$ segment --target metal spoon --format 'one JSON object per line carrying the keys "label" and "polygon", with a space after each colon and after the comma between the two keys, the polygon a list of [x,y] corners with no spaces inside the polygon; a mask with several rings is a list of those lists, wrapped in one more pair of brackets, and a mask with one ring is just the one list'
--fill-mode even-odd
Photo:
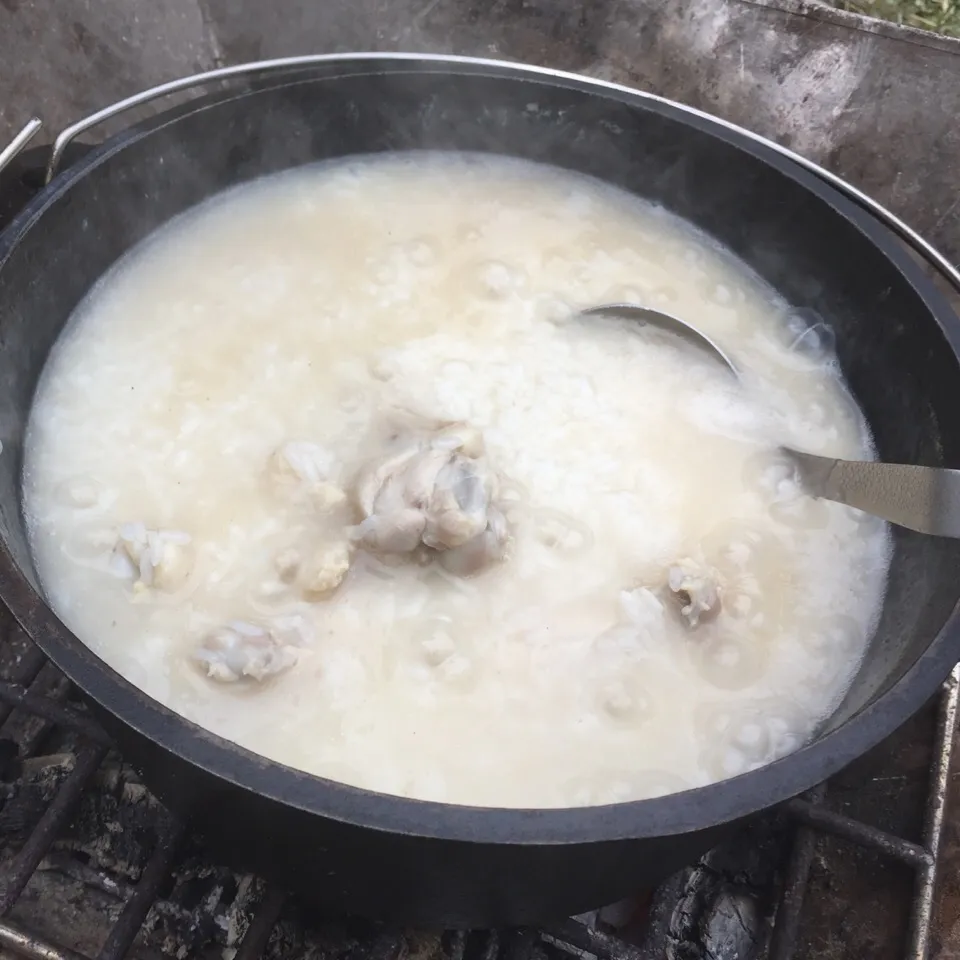
{"label": "metal spoon", "polygon": [[[892,523],[920,533],[960,539],[960,470],[876,462],[833,459],[783,447],[783,451],[796,464],[803,487],[812,496],[848,505]],[[610,303],[582,310],[579,315],[618,317],[652,325],[676,335],[723,364],[739,379],[741,373],[728,355],[711,339],[686,321],[652,308],[626,303]]]}

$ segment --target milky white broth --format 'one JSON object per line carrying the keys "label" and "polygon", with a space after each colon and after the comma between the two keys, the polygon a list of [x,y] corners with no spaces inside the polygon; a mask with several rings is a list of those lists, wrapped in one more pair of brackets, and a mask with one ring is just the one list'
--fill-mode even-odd
{"label": "milky white broth", "polygon": [[[377,791],[453,803],[540,807],[598,804],[669,793],[751,770],[799,747],[841,699],[860,665],[881,603],[889,554],[886,528],[853,510],[802,496],[776,449],[784,443],[830,456],[872,457],[870,437],[839,376],[822,326],[804,335],[806,321],[714,242],[663,210],[580,175],[505,159],[414,154],[319,164],[227,191],[169,224],[126,256],[90,293],[51,355],[30,417],[23,498],[43,588],[62,620],[103,659],[152,697],[225,738],[290,766]],[[344,535],[298,485],[270,483],[274,452],[295,441],[313,466],[348,492],[360,466],[381,453],[385,410],[441,421],[464,421],[482,432],[509,532],[506,557],[472,578],[452,575],[435,564],[389,563],[360,548],[341,587],[325,597],[305,597],[279,575],[282,551]],[[293,665],[263,680],[218,681],[194,657],[203,636],[233,620],[286,631],[296,649]],[[626,300],[653,305],[687,318],[722,344],[746,372],[742,385],[696,350],[626,323],[572,320],[572,307]],[[166,587],[134,585],[136,574],[114,551],[119,531],[140,524],[172,534],[178,566]],[[666,585],[667,569],[683,557],[717,571],[722,604],[719,615],[691,629]]]}

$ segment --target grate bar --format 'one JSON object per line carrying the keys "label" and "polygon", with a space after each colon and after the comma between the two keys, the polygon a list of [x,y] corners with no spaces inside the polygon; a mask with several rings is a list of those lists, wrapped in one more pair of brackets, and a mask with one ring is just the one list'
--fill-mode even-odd
{"label": "grate bar", "polygon": [[769,960],[791,960],[795,952],[799,935],[803,904],[816,849],[817,835],[814,828],[804,825],[797,829],[784,883],[780,902],[777,909],[769,950]]}
{"label": "grate bar", "polygon": [[931,861],[931,854],[923,847],[802,798],[794,798],[785,804],[787,811],[802,822],[820,830],[852,841],[862,846],[903,862],[915,868],[926,867]]}
{"label": "grate bar", "polygon": [[98,960],[123,960],[134,941],[151,907],[157,898],[160,887],[168,878],[185,831],[183,824],[179,820],[171,822],[143,871],[131,898],[126,903],[117,922],[112,929],[98,956]]}
{"label": "grate bar", "polygon": [[268,943],[270,936],[279,917],[286,898],[285,894],[271,885],[267,890],[257,907],[254,916],[235,956],[234,960],[259,960]]}
{"label": "grate bar", "polygon": [[35,692],[20,684],[0,681],[0,716],[6,711],[7,716],[16,708],[24,709],[34,715],[77,732],[96,743],[108,747],[113,745],[110,738],[94,720],[77,709],[61,704],[47,695]]}
{"label": "grate bar", "polygon": [[846,816],[824,808],[821,804],[825,790],[825,784],[805,798],[795,798],[784,805],[786,810],[800,821],[778,909],[770,947],[769,960],[790,960],[795,951],[803,900],[816,845],[815,829],[830,833],[903,862],[914,868],[916,875],[905,960],[928,960],[937,866],[950,782],[950,768],[960,706],[960,663],[954,668],[941,689],[925,816],[923,845],[915,844]]}
{"label": "grate bar", "polygon": [[[804,824],[797,828],[784,880],[780,902],[777,908],[769,950],[768,960],[790,960],[796,950],[804,901],[810,872],[816,850],[817,834],[813,827]],[[822,784],[807,795],[812,803],[820,803],[826,794],[826,785]]]}
{"label": "grate bar", "polygon": [[101,746],[86,746],[78,753],[76,765],[40,819],[29,837],[12,862],[10,869],[0,881],[0,917],[5,916],[13,906],[45,854],[55,840],[59,831],[71,814],[88,782],[96,772],[106,751]]}
{"label": "grate bar", "polygon": [[596,956],[602,960],[654,960],[658,955],[603,931],[592,929],[574,920],[567,920],[541,927],[541,933],[557,941],[568,944],[577,949]]}
{"label": "grate bar", "polygon": [[66,948],[50,944],[20,928],[5,922],[0,922],[0,947],[5,947],[28,960],[90,960],[86,956]]}
{"label": "grate bar", "polygon": [[[36,753],[44,739],[55,725],[54,721],[41,717],[30,711],[31,719],[40,722],[30,725],[33,727],[20,740],[20,758],[32,756]],[[70,683],[65,676],[51,668],[50,672],[45,679],[42,673],[33,686],[42,684],[45,689],[43,694],[51,706],[59,707],[70,691]],[[41,695],[31,689],[31,693],[37,696]]]}
{"label": "grate bar", "polygon": [[913,907],[911,914],[907,956],[908,960],[926,960],[928,953],[938,857],[948,794],[950,770],[960,694],[960,665],[956,665],[945,685],[939,708],[934,753],[924,828],[924,844],[929,854],[929,861],[918,868]]}
{"label": "grate bar", "polygon": [[[35,681],[47,660],[40,648],[32,644],[25,650],[15,671],[15,680],[21,685],[26,686],[31,684]],[[16,704],[4,701],[0,703],[0,727],[4,724],[11,715]]]}

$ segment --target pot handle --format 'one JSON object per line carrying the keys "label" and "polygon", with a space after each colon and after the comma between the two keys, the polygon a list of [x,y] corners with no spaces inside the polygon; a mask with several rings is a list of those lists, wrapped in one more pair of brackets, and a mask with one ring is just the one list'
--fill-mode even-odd
{"label": "pot handle", "polygon": [[43,125],[39,118],[33,117],[0,153],[0,173],[17,157],[24,148],[37,134]]}
{"label": "pot handle", "polygon": [[[358,53],[354,54],[314,54],[245,63],[222,67],[165,82],[116,102],[78,121],[65,129],[56,137],[46,170],[46,184],[57,174],[66,147],[77,137],[91,128],[127,111],[173,94],[220,81],[300,70],[329,63],[373,61],[386,59],[414,61],[425,57],[417,54],[395,53],[391,54]],[[458,62],[469,58],[450,56],[431,59]]]}

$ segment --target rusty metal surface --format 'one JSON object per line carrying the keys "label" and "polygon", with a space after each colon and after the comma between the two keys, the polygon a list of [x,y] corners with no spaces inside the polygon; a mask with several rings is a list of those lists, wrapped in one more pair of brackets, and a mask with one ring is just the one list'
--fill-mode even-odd
{"label": "rusty metal surface", "polygon": [[955,757],[947,782],[947,814],[939,860],[938,883],[934,906],[933,941],[931,947],[931,957],[940,960],[960,960],[960,764]]}

